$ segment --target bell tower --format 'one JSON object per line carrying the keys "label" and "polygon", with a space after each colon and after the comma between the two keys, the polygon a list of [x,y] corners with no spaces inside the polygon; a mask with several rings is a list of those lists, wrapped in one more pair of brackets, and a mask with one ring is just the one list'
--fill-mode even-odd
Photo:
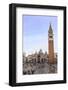
{"label": "bell tower", "polygon": [[49,61],[50,64],[54,64],[55,60],[54,59],[54,44],[53,31],[51,25],[52,24],[50,24],[48,32],[48,49]]}

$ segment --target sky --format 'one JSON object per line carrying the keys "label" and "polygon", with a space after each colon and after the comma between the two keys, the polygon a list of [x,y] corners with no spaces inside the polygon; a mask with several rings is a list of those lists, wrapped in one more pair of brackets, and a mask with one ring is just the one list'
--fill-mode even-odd
{"label": "sky", "polygon": [[53,30],[54,38],[54,51],[57,52],[58,46],[57,48],[58,43],[57,45],[58,40],[57,42],[58,37],[57,32],[58,34],[57,26],[58,28],[57,24],[58,20],[57,22],[57,16],[35,16],[31,15],[33,16],[29,15],[26,15],[22,16],[22,27],[23,33],[22,31],[23,35],[22,39],[23,41],[23,53],[24,51],[27,55],[30,54],[35,53],[37,51],[38,52],[41,48],[43,52],[48,52],[48,32],[50,24],[51,24]]}

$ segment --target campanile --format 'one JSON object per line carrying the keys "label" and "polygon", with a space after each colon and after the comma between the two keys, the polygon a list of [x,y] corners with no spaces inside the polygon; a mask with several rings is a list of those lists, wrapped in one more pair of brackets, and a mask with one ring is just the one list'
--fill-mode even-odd
{"label": "campanile", "polygon": [[48,51],[49,59],[49,63],[52,64],[54,63],[54,44],[53,31],[51,25],[52,24],[50,24],[48,32]]}

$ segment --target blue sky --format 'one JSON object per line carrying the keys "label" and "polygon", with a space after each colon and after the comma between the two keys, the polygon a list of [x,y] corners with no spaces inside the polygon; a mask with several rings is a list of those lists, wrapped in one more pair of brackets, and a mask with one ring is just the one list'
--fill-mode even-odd
{"label": "blue sky", "polygon": [[21,26],[24,26],[22,28],[24,33],[23,34],[23,40],[22,38],[23,42],[23,50],[26,54],[30,54],[35,52],[36,50],[38,52],[41,48],[43,51],[43,52],[47,51],[48,53],[48,33],[49,25],[51,24],[53,30],[54,36],[54,48],[56,53],[57,51],[57,47],[58,49],[57,45],[57,41],[58,37],[57,32],[58,34],[57,26],[58,28],[57,23],[57,17],[55,16],[36,16],[24,15],[22,21],[23,22],[25,23]]}

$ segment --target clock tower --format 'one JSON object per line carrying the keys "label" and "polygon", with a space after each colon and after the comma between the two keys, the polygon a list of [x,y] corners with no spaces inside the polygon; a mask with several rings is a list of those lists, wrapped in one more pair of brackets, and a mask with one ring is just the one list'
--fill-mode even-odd
{"label": "clock tower", "polygon": [[54,44],[53,31],[51,25],[52,24],[50,24],[48,32],[48,50],[49,62],[50,64],[54,64],[55,60],[54,59]]}

